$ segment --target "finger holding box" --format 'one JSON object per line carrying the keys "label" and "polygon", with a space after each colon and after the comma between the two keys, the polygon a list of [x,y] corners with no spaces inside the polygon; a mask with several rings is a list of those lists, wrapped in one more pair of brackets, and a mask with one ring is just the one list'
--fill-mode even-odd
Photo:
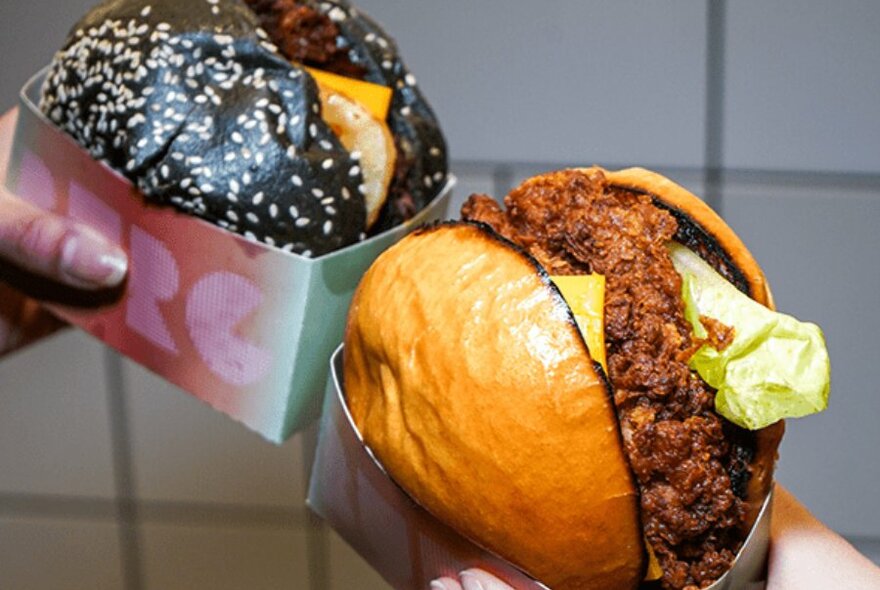
{"label": "finger holding box", "polygon": [[[6,189],[6,177],[17,113],[15,108],[0,117],[0,277],[4,281],[14,281],[19,287],[27,289],[29,273],[38,273],[45,279],[79,289],[92,290],[117,286],[127,271],[127,260],[124,252],[115,245],[81,224],[75,224],[31,205]],[[65,324],[43,308],[39,303],[11,285],[0,283],[0,354],[11,352],[58,330]]]}

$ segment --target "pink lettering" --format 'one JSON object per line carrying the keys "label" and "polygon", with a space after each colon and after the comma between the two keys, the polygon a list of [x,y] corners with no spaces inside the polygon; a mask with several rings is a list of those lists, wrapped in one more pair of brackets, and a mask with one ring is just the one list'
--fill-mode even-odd
{"label": "pink lettering", "polygon": [[83,223],[97,230],[110,240],[118,244],[122,243],[122,220],[120,214],[102,201],[90,191],[75,181],[71,181],[69,188],[68,214],[70,218]]}
{"label": "pink lettering", "polygon": [[254,383],[265,376],[272,363],[272,356],[270,352],[238,337],[233,331],[238,323],[252,313],[262,302],[263,296],[260,288],[248,279],[226,271],[210,273],[201,279],[194,285],[187,298],[186,305],[186,324],[196,350],[212,372],[228,384],[242,386]]}
{"label": "pink lettering", "polygon": [[27,149],[22,157],[17,185],[14,189],[18,195],[44,210],[51,210],[56,206],[54,180],[50,171],[41,158]]}
{"label": "pink lettering", "polygon": [[178,349],[173,339],[159,308],[159,303],[169,301],[177,294],[179,287],[179,272],[177,264],[170,250],[160,241],[137,226],[132,226],[131,237],[130,267],[128,293],[129,297],[126,310],[126,323],[130,328],[169,353],[177,353]]}

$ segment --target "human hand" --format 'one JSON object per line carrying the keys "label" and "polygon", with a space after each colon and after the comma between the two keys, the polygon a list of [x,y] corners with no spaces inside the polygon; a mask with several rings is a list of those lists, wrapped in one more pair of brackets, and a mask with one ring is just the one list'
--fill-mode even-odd
{"label": "human hand", "polygon": [[440,578],[431,582],[430,586],[430,590],[513,590],[511,587],[497,578],[479,569],[469,569],[461,572],[458,580],[448,577]]}
{"label": "human hand", "polygon": [[37,302],[10,286],[9,282],[14,276],[18,287],[31,276],[79,290],[90,291],[111,288],[121,283],[127,271],[127,257],[121,249],[90,228],[51,213],[46,212],[11,194],[5,187],[6,166],[8,162],[16,116],[16,112],[12,111],[0,117],[0,355],[8,352],[54,331],[63,324],[40,307]]}
{"label": "human hand", "polygon": [[866,590],[880,588],[880,569],[862,555],[844,539],[818,520],[785,489],[777,485],[774,494],[774,502],[771,523],[771,543],[768,567],[768,590],[787,590],[793,588],[801,590],[824,590],[830,588],[845,588],[849,590]]}
{"label": "human hand", "polygon": [[[829,588],[846,588],[850,590],[870,590],[880,588],[880,569],[860,553],[845,540],[814,517],[794,496],[781,486],[777,485],[774,494],[773,512],[771,522],[771,545],[768,560],[768,579],[767,590],[825,590]],[[510,586],[485,572],[471,569],[461,572],[459,580],[445,577],[432,581],[430,590],[512,590]]]}

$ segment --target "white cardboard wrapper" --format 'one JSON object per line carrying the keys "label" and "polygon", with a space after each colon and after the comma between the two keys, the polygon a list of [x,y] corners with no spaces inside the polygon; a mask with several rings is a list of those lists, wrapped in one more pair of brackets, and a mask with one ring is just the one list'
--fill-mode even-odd
{"label": "white cardboard wrapper", "polygon": [[[341,345],[332,357],[324,408],[308,497],[308,505],[335,530],[397,590],[427,590],[431,581],[442,576],[456,576],[461,570],[479,568],[495,575],[517,590],[535,590],[548,588],[508,562],[470,541],[440,521],[419,505],[391,479],[364,443],[352,420],[345,403]],[[765,569],[769,540],[772,494],[766,500],[754,526],[730,570],[711,586],[709,590],[761,590],[765,588]]]}
{"label": "white cardboard wrapper", "polygon": [[421,224],[443,218],[455,179],[451,177],[436,198],[410,221],[358,243],[316,258],[308,258],[251,241],[175,209],[150,205],[127,179],[99,162],[44,117],[37,107],[43,73],[34,77],[22,90],[7,179],[11,190],[34,205],[86,223],[126,250],[129,256],[129,276],[122,293],[113,299],[80,305],[58,302],[50,307],[53,312],[195,396],[275,442],[282,441],[318,417],[330,356],[342,337],[346,312],[355,288],[365,270],[381,252]]}

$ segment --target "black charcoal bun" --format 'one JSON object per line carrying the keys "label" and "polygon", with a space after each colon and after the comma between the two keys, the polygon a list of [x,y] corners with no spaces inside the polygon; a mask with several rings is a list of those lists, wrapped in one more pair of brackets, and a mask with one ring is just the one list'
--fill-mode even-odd
{"label": "black charcoal bun", "polygon": [[[366,235],[366,214],[359,163],[343,146],[321,117],[317,85],[306,71],[285,59],[260,27],[257,17],[241,0],[106,0],[90,11],[76,26],[50,66],[40,106],[44,113],[93,155],[131,179],[151,201],[173,206],[252,239],[308,256],[318,256],[360,240]],[[343,44],[349,44],[351,56],[365,64],[368,80],[395,87],[389,126],[408,166],[403,189],[418,210],[436,195],[446,176],[446,146],[430,108],[410,82],[392,44],[378,27],[341,2],[323,2],[313,5],[339,23]],[[391,197],[378,223],[383,229],[402,220]]]}

